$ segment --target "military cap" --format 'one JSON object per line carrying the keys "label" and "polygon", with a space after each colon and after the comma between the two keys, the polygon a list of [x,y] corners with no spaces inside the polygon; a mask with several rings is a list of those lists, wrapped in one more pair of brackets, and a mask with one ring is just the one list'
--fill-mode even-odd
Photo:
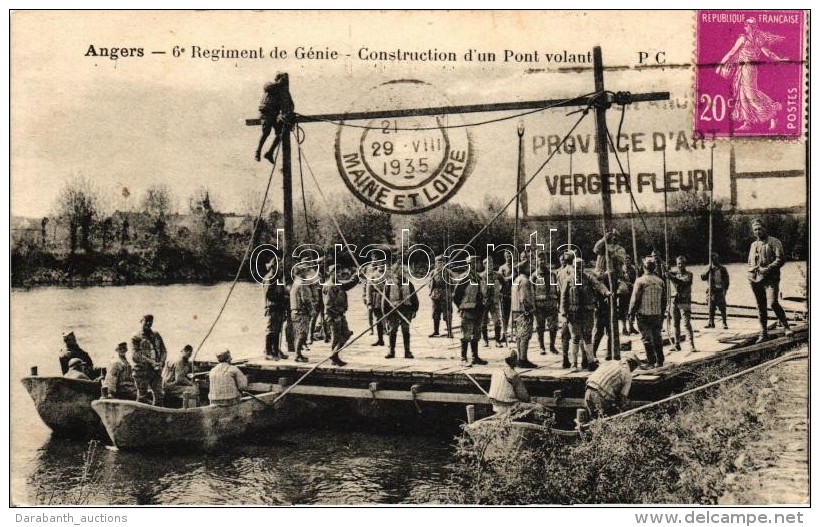
{"label": "military cap", "polygon": [[68,367],[71,368],[77,366],[81,366],[85,364],[85,362],[78,358],[71,358],[68,363]]}

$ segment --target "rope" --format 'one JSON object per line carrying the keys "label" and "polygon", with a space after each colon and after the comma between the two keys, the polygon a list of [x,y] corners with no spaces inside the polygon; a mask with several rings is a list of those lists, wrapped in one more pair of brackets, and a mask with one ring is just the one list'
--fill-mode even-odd
{"label": "rope", "polygon": [[[471,123],[452,125],[428,127],[408,128],[391,128],[391,130],[398,131],[417,131],[464,128],[480,126],[522,117],[567,104],[578,99],[583,99],[596,94],[592,92],[579,96],[559,101],[549,105],[513,115]],[[382,130],[382,127],[373,127],[365,125],[360,125],[348,123],[344,121],[326,119],[310,116],[298,115],[313,122],[323,122],[342,126],[370,130]],[[406,117],[417,117],[415,116],[403,116]]]}
{"label": "rope", "polygon": [[[517,196],[527,188],[527,187],[552,159],[570,136],[588,114],[596,98],[603,94],[601,92],[593,96],[586,108],[582,110],[581,115],[559,143],[556,148],[518,191],[495,216],[488,221],[465,245],[469,246],[497,220],[515,200]],[[362,331],[357,335],[346,342],[344,346],[336,352],[339,353],[351,345],[367,333],[371,328],[380,323],[399,308],[395,307],[386,313],[367,328]],[[316,370],[318,366],[330,359],[330,356],[312,367],[278,396],[273,402],[272,405],[285,396],[296,386]],[[417,296],[419,292],[429,287],[430,281],[415,290],[412,294]],[[309,171],[310,166],[308,162]]]}
{"label": "rope", "polygon": [[276,167],[276,161],[279,154],[278,145],[274,156],[274,160],[258,215],[257,215],[252,232],[240,264],[224,301],[212,324],[192,355],[191,362],[193,364],[195,357],[211,334],[225,309],[237,283],[241,274],[242,268],[253,246],[255,237],[262,218]]}
{"label": "rope", "polygon": [[[302,167],[302,156],[301,143],[297,133],[296,138],[298,149],[298,157],[299,169],[300,183],[303,206],[304,217],[306,230],[307,239],[312,240],[309,220],[306,200],[303,174]],[[304,141],[304,135],[302,139]]]}

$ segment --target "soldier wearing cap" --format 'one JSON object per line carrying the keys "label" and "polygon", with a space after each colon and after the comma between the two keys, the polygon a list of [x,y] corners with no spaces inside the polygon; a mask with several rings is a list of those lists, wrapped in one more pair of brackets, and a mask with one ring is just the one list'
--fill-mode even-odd
{"label": "soldier wearing cap", "polygon": [[303,353],[307,343],[311,314],[313,307],[313,297],[307,277],[310,267],[310,258],[304,258],[301,262],[294,266],[294,279],[289,293],[290,315],[289,321],[293,329],[293,336],[297,362],[308,362]]}
{"label": "soldier wearing cap", "polygon": [[500,293],[501,287],[501,276],[494,268],[494,263],[493,258],[489,257],[483,260],[484,269],[479,275],[481,283],[481,291],[484,302],[484,312],[482,316],[482,324],[481,331],[485,346],[489,346],[488,324],[491,320],[494,328],[494,339],[497,347],[502,347],[502,317]]}
{"label": "soldier wearing cap", "polygon": [[71,331],[68,331],[63,334],[63,339],[65,346],[65,350],[61,351],[59,359],[62,373],[65,374],[69,371],[69,361],[74,358],[80,359],[84,364],[84,372],[90,377],[93,373],[93,362],[89,354],[78,345],[75,334]]}
{"label": "soldier wearing cap", "polygon": [[628,397],[632,381],[632,373],[639,364],[637,357],[629,352],[620,362],[613,361],[605,363],[589,376],[586,382],[585,405],[591,417],[604,417],[616,413],[625,409],[628,402]]}
{"label": "soldier wearing cap", "polygon": [[[152,329],[154,318],[150,313],[141,318],[142,326],[140,331],[132,337],[131,342],[132,347],[133,373],[138,393],[138,402],[163,406],[163,393],[161,372],[167,357],[167,351],[163,340],[160,334]],[[148,397],[151,392],[152,398]]]}
{"label": "soldier wearing cap", "polygon": [[384,293],[381,299],[381,309],[386,315],[385,319],[389,341],[389,351],[385,358],[391,359],[395,357],[397,334],[400,328],[403,336],[404,352],[404,357],[408,359],[414,358],[410,349],[410,322],[415,316],[419,307],[419,303],[415,288],[412,282],[403,283],[403,268],[401,262],[396,262],[391,269],[391,275],[385,286]]}
{"label": "soldier wearing cap", "polygon": [[330,265],[328,269],[328,279],[322,290],[324,309],[324,322],[330,328],[332,354],[330,358],[333,365],[342,367],[348,364],[339,358],[339,352],[351,335],[346,318],[348,307],[347,291],[353,289],[359,282],[359,274],[350,278],[350,273],[345,270],[340,269],[335,265]]}
{"label": "soldier wearing cap", "polygon": [[282,270],[279,265],[279,260],[275,255],[266,264],[267,273],[263,278],[263,291],[265,299],[265,315],[267,320],[264,351],[266,358],[271,360],[288,359],[287,355],[282,352],[280,343],[283,326],[287,317],[288,297],[285,285],[281,279],[283,274]]}
{"label": "soldier wearing cap", "polygon": [[484,313],[484,300],[480,283],[479,271],[480,263],[478,257],[473,256],[468,259],[468,269],[467,276],[454,287],[454,301],[458,307],[461,318],[461,359],[462,363],[467,363],[467,348],[470,347],[472,354],[472,365],[486,365],[487,361],[480,358],[478,354],[478,345],[482,324],[482,317]]}
{"label": "soldier wearing cap", "polygon": [[506,356],[503,365],[492,373],[488,396],[493,406],[494,412],[498,414],[513,412],[519,413],[528,410],[543,409],[543,406],[536,403],[531,403],[531,398],[520,376],[515,370],[517,359],[516,354]]}
{"label": "soldier wearing cap", "polygon": [[685,256],[681,255],[676,258],[676,267],[670,270],[668,274],[668,278],[670,282],[670,290],[672,309],[672,314],[675,332],[675,349],[681,351],[681,321],[683,321],[683,325],[689,339],[689,347],[691,352],[697,352],[694,341],[694,334],[691,322],[691,293],[693,278],[693,274],[686,269],[686,260]]}
{"label": "soldier wearing cap", "polygon": [[429,295],[433,304],[433,320],[434,328],[433,332],[429,337],[435,337],[440,336],[440,322],[443,317],[447,331],[447,336],[452,338],[452,294],[451,287],[445,275],[448,271],[444,267],[446,260],[445,255],[439,255],[435,257],[435,263],[431,279],[429,290]]}
{"label": "soldier wearing cap", "polygon": [[190,359],[193,353],[193,347],[190,345],[185,345],[176,361],[168,361],[163,372],[163,390],[166,397],[173,400],[173,404],[168,400],[168,405],[180,406],[187,397],[194,397],[199,394],[191,379],[192,369]]}
{"label": "soldier wearing cap", "polygon": [[604,284],[599,281],[596,274],[590,270],[584,268],[584,261],[575,256],[571,267],[564,271],[565,276],[561,281],[559,312],[567,321],[571,338],[570,348],[573,362],[572,369],[578,371],[578,352],[582,354],[581,367],[585,367],[592,371],[597,367],[598,363],[594,355],[592,348],[593,312],[600,297],[605,297],[611,294]]}
{"label": "soldier wearing cap", "polygon": [[91,380],[85,372],[85,363],[81,359],[77,358],[73,358],[68,361],[68,371],[64,375],[65,378],[79,380]]}
{"label": "soldier wearing cap", "polygon": [[533,282],[536,330],[541,354],[546,355],[544,338],[545,332],[549,331],[550,353],[558,354],[555,344],[558,328],[558,308],[559,292],[555,273],[550,270],[548,262],[544,259],[539,259],[538,266]]}
{"label": "soldier wearing cap", "polygon": [[720,309],[723,326],[723,329],[728,329],[727,320],[727,309],[725,297],[729,287],[730,283],[729,273],[725,266],[720,264],[719,254],[715,252],[711,254],[711,260],[710,265],[705,272],[701,274],[701,280],[708,281],[707,293],[710,302],[708,318],[708,322],[705,328],[715,328],[714,322],[716,309]]}
{"label": "soldier wearing cap", "polygon": [[535,307],[533,285],[529,278],[529,260],[523,260],[517,267],[517,272],[511,288],[511,312],[514,328],[518,361],[517,366],[523,368],[534,368],[537,366],[528,360],[528,346],[532,335]]}
{"label": "soldier wearing cap", "polygon": [[755,219],[752,224],[752,230],[756,240],[751,244],[748,259],[748,278],[757,303],[759,320],[761,328],[758,343],[768,339],[768,307],[770,307],[785,330],[787,336],[792,334],[785,312],[779,302],[780,269],[785,264],[785,256],[781,241],[767,234],[765,227],[760,219]]}
{"label": "soldier wearing cap", "polygon": [[513,267],[513,254],[505,250],[504,255],[505,262],[497,269],[501,278],[501,290],[500,294],[502,317],[502,342],[506,343],[509,330],[509,326],[511,314],[511,291],[512,281],[515,277],[515,273]]}
{"label": "soldier wearing cap", "polygon": [[365,273],[365,285],[363,295],[363,299],[368,310],[368,316],[370,327],[375,325],[377,337],[377,341],[372,344],[372,346],[381,346],[385,345],[384,338],[385,323],[382,319],[384,314],[382,310],[382,299],[384,292],[384,286],[386,279],[386,272],[384,263],[377,263],[372,261],[366,266]]}
{"label": "soldier wearing cap", "polygon": [[654,257],[646,257],[643,264],[644,274],[636,280],[630,304],[630,314],[636,316],[637,321],[646,353],[648,363],[647,368],[660,367],[664,364],[663,341],[661,333],[666,309],[667,295],[664,280],[656,274],[656,261]]}
{"label": "soldier wearing cap", "polygon": [[575,280],[574,260],[576,254],[572,251],[566,251],[560,254],[561,267],[556,272],[556,280],[558,285],[559,297],[559,328],[561,337],[562,351],[562,368],[567,369],[571,367],[569,356],[569,351],[571,343],[571,337],[568,320],[560,311],[560,293],[563,289],[565,280]]}
{"label": "soldier wearing cap", "polygon": [[[325,281],[325,274],[321,265],[316,276],[310,282],[310,287],[312,299],[312,309],[309,327],[307,346],[311,345],[314,341],[316,337],[316,328],[320,326],[321,330],[320,338],[323,338],[325,342],[330,342],[330,332],[329,325],[324,315],[325,311],[323,293],[323,285]],[[321,326],[319,321],[321,317]]]}
{"label": "soldier wearing cap", "polygon": [[132,367],[127,358],[128,347],[126,342],[120,342],[116,348],[117,358],[109,365],[103,384],[103,393],[109,398],[129,400],[135,400],[137,397],[137,391],[133,376]]}
{"label": "soldier wearing cap", "polygon": [[217,355],[218,364],[211,369],[209,373],[209,400],[211,405],[216,406],[229,406],[240,402],[242,393],[247,387],[248,382],[246,376],[235,366],[231,364],[231,355],[229,350],[225,350]]}

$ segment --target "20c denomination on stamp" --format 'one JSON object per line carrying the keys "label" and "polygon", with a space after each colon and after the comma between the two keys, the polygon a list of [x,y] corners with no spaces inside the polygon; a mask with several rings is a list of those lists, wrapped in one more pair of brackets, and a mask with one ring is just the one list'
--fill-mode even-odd
{"label": "20c denomination on stamp", "polygon": [[[469,132],[465,126],[451,125],[453,118],[423,115],[341,123],[337,131],[335,146],[337,165],[343,180],[356,197],[367,205],[392,214],[413,214],[434,208],[448,201],[466,181],[475,163],[475,157]],[[390,81],[372,89],[366,96],[367,104],[372,109],[383,107],[401,107],[415,101],[429,107],[440,105],[443,101],[430,84],[413,80]]]}
{"label": "20c denomination on stamp", "polygon": [[711,10],[696,12],[696,59],[694,132],[706,137],[773,137],[798,138],[803,136],[805,76],[804,70],[805,16],[804,11],[745,11]]}

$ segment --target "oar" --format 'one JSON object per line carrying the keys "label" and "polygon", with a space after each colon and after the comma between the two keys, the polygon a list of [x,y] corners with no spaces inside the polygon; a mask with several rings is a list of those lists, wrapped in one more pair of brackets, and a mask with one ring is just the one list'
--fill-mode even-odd
{"label": "oar", "polygon": [[274,407],[274,405],[267,402],[259,398],[253,394],[249,392],[245,391],[242,391],[242,395],[251,397],[251,398],[264,405],[270,407]]}

